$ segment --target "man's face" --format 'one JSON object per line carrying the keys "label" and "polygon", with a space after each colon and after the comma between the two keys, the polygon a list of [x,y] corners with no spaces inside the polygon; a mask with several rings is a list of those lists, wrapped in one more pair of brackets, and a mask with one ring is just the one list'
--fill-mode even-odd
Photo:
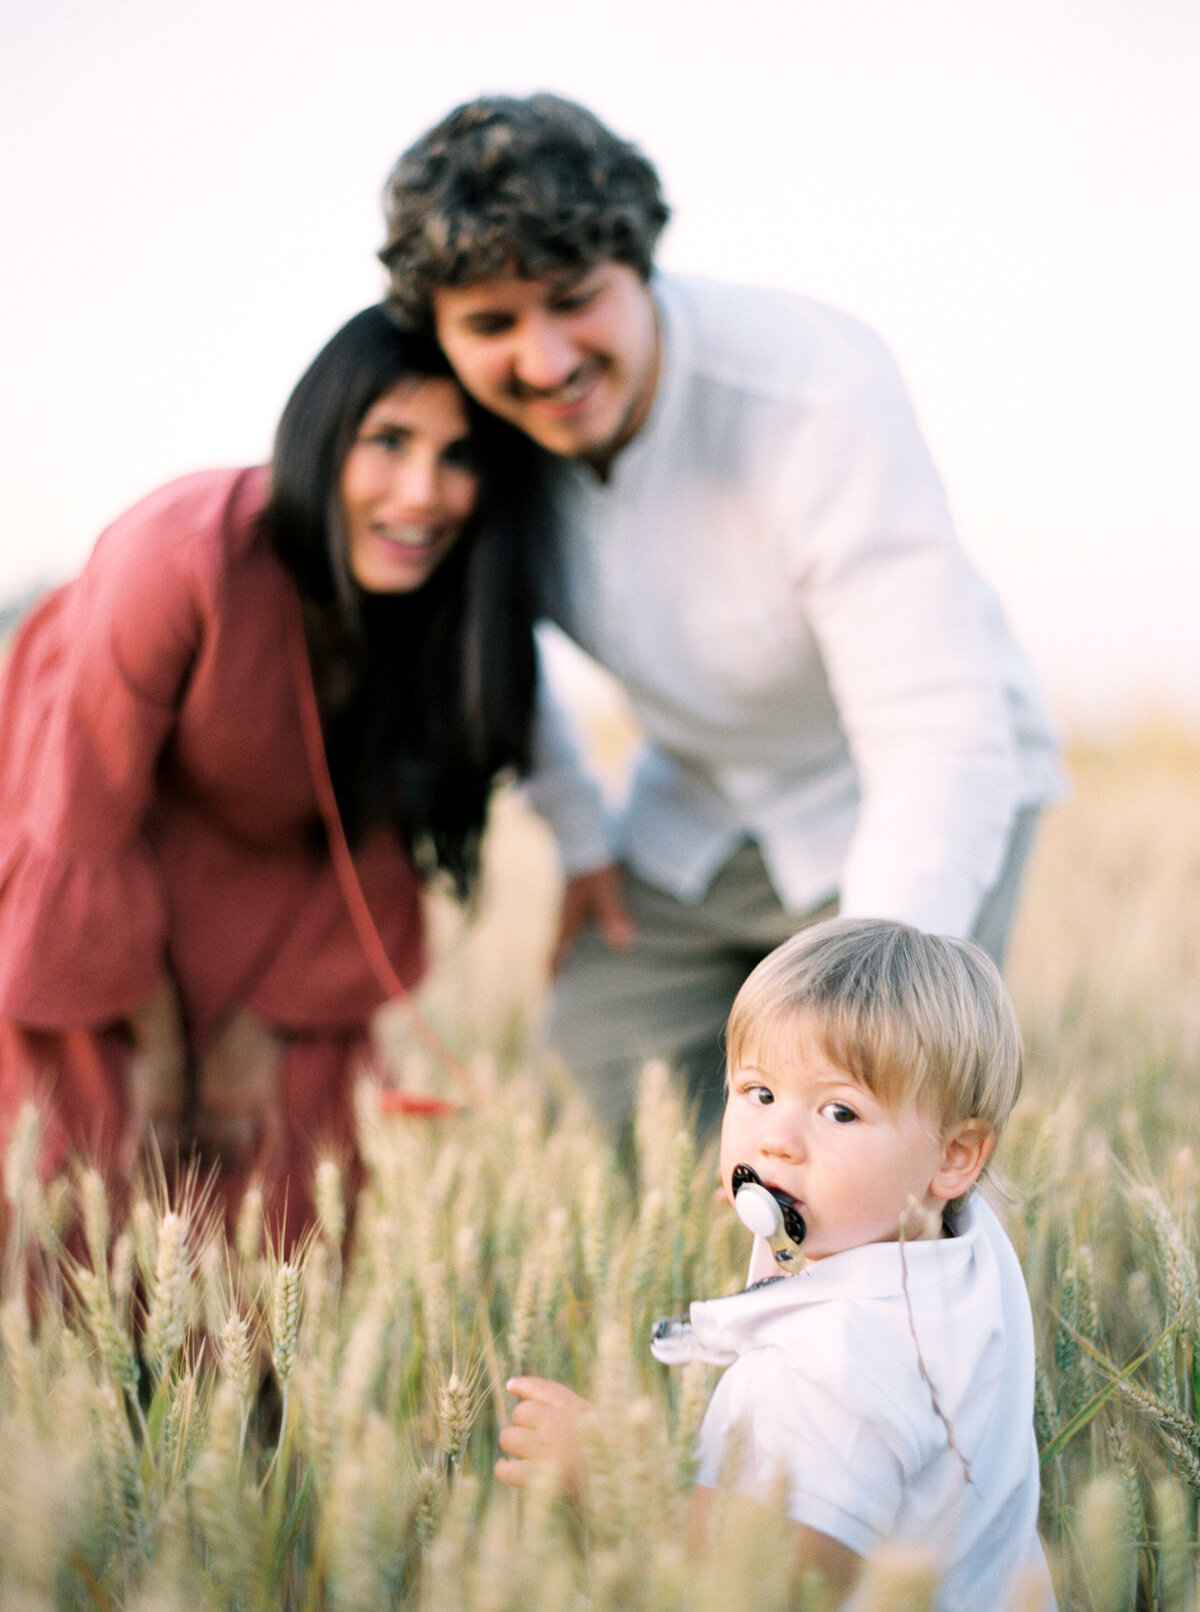
{"label": "man's face", "polygon": [[639,430],[652,402],[658,374],[658,331],[655,307],[647,285],[632,267],[606,258],[583,274],[554,273],[530,280],[507,274],[461,287],[442,287],[433,296],[438,339],[465,388],[484,406],[518,427],[543,447],[560,456],[587,460],[604,475],[618,452]]}

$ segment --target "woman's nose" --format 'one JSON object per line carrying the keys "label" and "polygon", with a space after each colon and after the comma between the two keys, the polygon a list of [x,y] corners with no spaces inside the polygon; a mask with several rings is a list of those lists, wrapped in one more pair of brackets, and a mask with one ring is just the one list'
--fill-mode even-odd
{"label": "woman's nose", "polygon": [[431,459],[414,454],[398,471],[392,491],[394,500],[401,510],[417,514],[438,507],[441,501],[441,479],[439,466]]}

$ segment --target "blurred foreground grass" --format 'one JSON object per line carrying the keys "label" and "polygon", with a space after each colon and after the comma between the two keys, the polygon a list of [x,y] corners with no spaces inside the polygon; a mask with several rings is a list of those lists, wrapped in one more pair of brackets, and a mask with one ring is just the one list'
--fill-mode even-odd
{"label": "blurred foreground grass", "polygon": [[[648,1071],[639,1116],[637,1182],[623,1176],[564,1080],[532,1054],[556,884],[546,835],[509,799],[499,803],[478,921],[468,927],[442,902],[432,904],[439,965],[422,995],[428,1016],[478,1071],[486,1099],[460,1120],[419,1124],[384,1117],[370,1088],[361,1093],[361,1131],[370,1174],[344,1267],[342,1177],[335,1159],[321,1166],[321,1231],[291,1262],[272,1256],[251,1195],[232,1248],[214,1234],[201,1207],[147,1191],[116,1227],[94,1175],[43,1189],[18,1144],[5,1163],[11,1230],[0,1324],[0,1608],[462,1609],[770,1609],[786,1605],[777,1537],[726,1507],[710,1562],[696,1569],[682,1551],[691,1442],[712,1381],[703,1369],[668,1373],[650,1360],[645,1341],[653,1319],[740,1283],[745,1235],[712,1198],[712,1157],[698,1157],[661,1071]],[[1037,1422],[1045,1453],[1043,1521],[1064,1606],[1094,1609],[1193,1606],[1200,1443],[1196,1404],[1198,1304],[1200,744],[1163,725],[1115,747],[1075,747],[1075,799],[1048,816],[1031,872],[1009,971],[1030,1044],[1028,1085],[1000,1161],[1014,1186],[1010,1220],[1033,1293],[1041,1365]],[[490,1479],[505,1378],[516,1369],[561,1376],[598,1400],[592,1493],[580,1513],[535,1490],[519,1499]],[[923,1562],[894,1556],[875,1563],[871,1607],[918,1611],[933,1594]],[[386,1027],[402,1079],[425,1086],[438,1078],[395,1013]],[[72,1265],[59,1240],[71,1214],[82,1215],[87,1253]],[[15,1270],[30,1257],[40,1270],[32,1324]]]}

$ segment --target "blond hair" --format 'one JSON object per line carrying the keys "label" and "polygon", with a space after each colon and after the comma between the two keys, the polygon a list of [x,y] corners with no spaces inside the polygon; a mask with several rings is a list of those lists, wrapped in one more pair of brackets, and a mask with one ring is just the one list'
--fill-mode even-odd
{"label": "blond hair", "polygon": [[747,978],[733,1004],[726,1035],[729,1066],[736,1066],[792,1030],[813,1034],[827,1057],[891,1108],[911,1101],[942,1129],[969,1119],[982,1120],[999,1136],[1019,1094],[1022,1075],[1021,1038],[1013,1006],[994,963],[977,945],[884,920],[836,919],[802,930],[764,959]]}

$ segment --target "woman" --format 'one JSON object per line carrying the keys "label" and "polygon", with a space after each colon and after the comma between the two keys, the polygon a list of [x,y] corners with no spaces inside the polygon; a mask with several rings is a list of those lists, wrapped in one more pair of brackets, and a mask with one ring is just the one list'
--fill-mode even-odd
{"label": "woman", "polygon": [[[527,767],[534,678],[531,569],[543,509],[537,460],[525,440],[468,403],[435,344],[371,307],[349,321],[320,353],[285,406],[270,468],[202,473],[170,484],[134,507],[105,532],[82,575],[44,600],[15,639],[0,691],[0,1143],[27,1095],[45,1106],[49,1167],[75,1146],[122,1177],[152,1130],[166,1154],[181,1146],[221,1159],[223,1195],[232,1204],[251,1170],[266,1170],[294,1235],[308,1215],[314,1145],[351,1143],[350,1087],[371,1014],[384,996],[351,918],[349,880],[330,855],[332,802],[319,806],[325,762],[361,889],[394,970],[407,987],[424,969],[419,879],[441,868],[465,894],[473,877],[489,791],[498,773]],[[323,751],[303,722],[315,692]]]}

